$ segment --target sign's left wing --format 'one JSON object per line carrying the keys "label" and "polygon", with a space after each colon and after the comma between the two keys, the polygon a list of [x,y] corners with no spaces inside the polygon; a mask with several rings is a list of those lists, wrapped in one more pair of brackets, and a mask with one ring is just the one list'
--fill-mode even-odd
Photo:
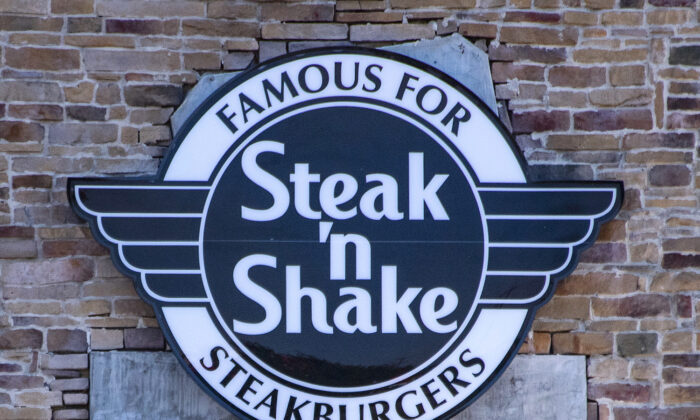
{"label": "sign's left wing", "polygon": [[209,190],[208,185],[137,182],[116,182],[105,185],[104,180],[98,181],[70,179],[69,189],[74,206],[81,216],[88,221],[99,242],[110,248],[113,259],[120,269],[141,283],[145,292],[153,299],[163,302],[193,302],[206,300],[199,262],[199,236],[202,214]]}

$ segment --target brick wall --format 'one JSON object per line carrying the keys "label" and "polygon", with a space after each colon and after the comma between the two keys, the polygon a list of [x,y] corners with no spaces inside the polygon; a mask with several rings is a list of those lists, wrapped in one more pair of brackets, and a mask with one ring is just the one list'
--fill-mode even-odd
{"label": "brick wall", "polygon": [[696,0],[398,0],[289,3],[226,1],[5,0],[0,2],[0,47],[2,54],[0,96],[0,419],[87,419],[88,352],[117,349],[162,350],[166,346],[150,308],[137,297],[131,282],[116,271],[105,250],[93,241],[87,228],[69,210],[65,189],[67,176],[153,174],[171,138],[168,117],[203,72],[242,69],[283,53],[322,45],[380,45],[461,33],[490,54],[497,98],[506,105],[513,132],[536,178],[623,179],[627,190],[624,208],[617,219],[604,226],[597,244],[585,253],[576,272],[560,285],[552,301],[542,308],[522,352],[587,355],[589,419],[700,419],[700,216],[698,212],[698,129],[700,125],[700,29]]}

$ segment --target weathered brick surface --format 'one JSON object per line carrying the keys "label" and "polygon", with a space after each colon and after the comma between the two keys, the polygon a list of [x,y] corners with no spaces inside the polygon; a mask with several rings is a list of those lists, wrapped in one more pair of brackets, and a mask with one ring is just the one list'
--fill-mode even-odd
{"label": "weathered brick surface", "polygon": [[107,350],[164,350],[165,344],[151,308],[138,298],[132,281],[123,277],[67,205],[65,187],[68,176],[152,175],[172,134],[167,120],[192,86],[205,71],[242,70],[285,53],[323,46],[358,45],[371,47],[461,33],[489,54],[497,98],[502,101],[522,153],[529,159],[531,179],[625,180],[625,202],[618,218],[602,227],[597,243],[583,254],[578,269],[558,285],[554,299],[541,308],[520,352],[582,354],[588,357],[590,419],[699,419],[700,269],[698,202],[698,129],[700,125],[700,29],[697,0],[375,0],[306,2],[203,0],[7,0],[0,3],[0,288],[0,419],[87,419],[87,352]]}

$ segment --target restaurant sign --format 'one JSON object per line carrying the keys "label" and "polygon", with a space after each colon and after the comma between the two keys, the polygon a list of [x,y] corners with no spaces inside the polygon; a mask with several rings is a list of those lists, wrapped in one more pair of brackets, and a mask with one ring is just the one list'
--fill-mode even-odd
{"label": "restaurant sign", "polygon": [[527,167],[502,124],[479,99],[453,79],[423,63],[389,52],[352,48],[335,48],[287,55],[239,75],[217,90],[188,118],[155,177],[134,179],[70,179],[69,192],[74,211],[89,222],[95,237],[110,249],[116,266],[135,280],[140,295],[153,306],[169,343],[181,363],[203,389],[238,416],[253,419],[442,419],[456,414],[493,384],[518,350],[530,328],[535,311],[551,297],[557,281],[575,269],[580,251],[593,243],[601,223],[614,217],[621,205],[622,185],[614,182],[527,182]]}

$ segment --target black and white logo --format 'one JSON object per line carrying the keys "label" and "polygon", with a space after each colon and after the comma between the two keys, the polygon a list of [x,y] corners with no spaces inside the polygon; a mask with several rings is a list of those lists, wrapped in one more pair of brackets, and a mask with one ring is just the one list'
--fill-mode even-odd
{"label": "black and white logo", "polygon": [[71,179],[69,190],[74,210],[89,222],[97,238],[110,249],[119,268],[135,279],[140,295],[152,304],[173,350],[189,373],[209,394],[240,417],[254,419],[444,419],[464,408],[498,378],[520,346],[538,307],[549,299],[558,280],[574,269],[580,251],[594,242],[600,223],[612,218],[621,207],[621,183],[528,183],[525,166],[503,126],[472,93],[442,73],[421,63],[387,52],[351,48],[322,50],[286,56],[240,75],[219,89],[193,114],[177,138],[157,175],[151,179]]}

